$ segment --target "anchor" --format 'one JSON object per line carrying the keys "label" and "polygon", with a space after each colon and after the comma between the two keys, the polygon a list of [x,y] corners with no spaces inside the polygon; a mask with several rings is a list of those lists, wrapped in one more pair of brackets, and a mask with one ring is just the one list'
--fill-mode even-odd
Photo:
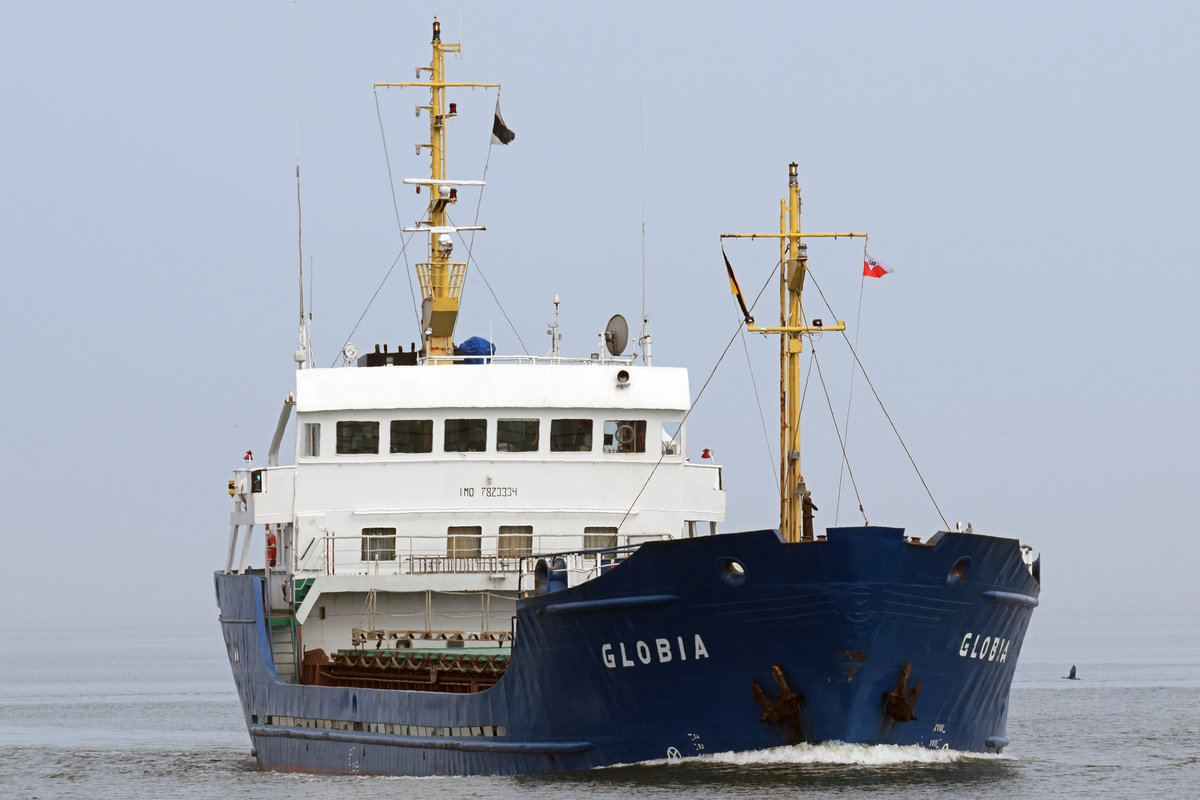
{"label": "anchor", "polygon": [[897,722],[917,721],[917,717],[914,711],[914,707],[920,695],[922,684],[919,680],[909,693],[908,684],[911,674],[911,664],[903,661],[894,689],[884,693],[882,697],[885,714]]}
{"label": "anchor", "polygon": [[805,703],[804,695],[793,692],[788,684],[781,665],[776,664],[771,666],[771,673],[779,691],[778,697],[774,702],[769,699],[761,685],[756,680],[752,681],[751,691],[755,699],[763,711],[761,722],[783,726],[790,744],[803,741],[802,731],[800,727],[799,712],[800,706]]}

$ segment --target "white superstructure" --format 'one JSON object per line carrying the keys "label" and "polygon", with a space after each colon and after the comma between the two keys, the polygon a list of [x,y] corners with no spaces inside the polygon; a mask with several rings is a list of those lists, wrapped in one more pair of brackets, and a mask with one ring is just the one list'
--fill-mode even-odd
{"label": "white superstructure", "polygon": [[590,579],[644,541],[711,534],[725,513],[720,467],[686,460],[684,420],[690,401],[685,369],[634,366],[625,359],[568,363],[561,359],[485,359],[481,362],[299,370],[295,394],[296,464],[241,470],[236,479],[230,559],[238,536],[261,524],[275,543],[271,606],[291,606],[296,586],[305,590],[294,616],[304,628],[306,650],[321,642],[327,651],[346,648],[377,631],[402,632],[415,638],[494,639],[507,630],[517,592],[532,588],[533,555],[618,548],[607,554],[576,554],[566,559],[569,584]]}

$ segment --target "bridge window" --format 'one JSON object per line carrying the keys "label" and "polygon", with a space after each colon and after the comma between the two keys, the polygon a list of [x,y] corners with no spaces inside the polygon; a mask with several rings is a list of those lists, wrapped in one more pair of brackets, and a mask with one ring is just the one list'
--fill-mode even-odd
{"label": "bridge window", "polygon": [[361,557],[363,561],[388,561],[396,559],[395,550],[396,528],[363,528],[362,532],[361,545]]}
{"label": "bridge window", "polygon": [[503,558],[518,558],[532,553],[533,527],[528,525],[501,525],[499,529],[498,557]]}
{"label": "bridge window", "polygon": [[664,455],[680,455],[681,451],[681,440],[682,438],[680,422],[664,422],[662,425],[662,432],[661,436],[662,444],[662,451]]}
{"label": "bridge window", "polygon": [[590,452],[592,448],[592,441],[593,421],[589,419],[556,419],[551,422],[550,446],[551,452]]}
{"label": "bridge window", "polygon": [[432,449],[432,420],[392,420],[390,428],[390,453],[430,453]]}
{"label": "bridge window", "polygon": [[318,457],[320,454],[320,423],[304,423],[303,430],[301,448],[301,455],[305,457]]}
{"label": "bridge window", "polygon": [[452,558],[479,558],[481,554],[481,526],[448,526],[447,555]]}
{"label": "bridge window", "polygon": [[591,549],[614,548],[617,546],[617,537],[618,527],[597,526],[593,527],[589,526],[584,528],[584,549]]}
{"label": "bridge window", "polygon": [[646,424],[645,420],[611,420],[604,423],[604,432],[603,449],[605,453],[645,453]]}
{"label": "bridge window", "polygon": [[537,451],[539,446],[539,421],[535,419],[498,419],[497,424],[497,452],[528,452]]}
{"label": "bridge window", "polygon": [[339,421],[336,428],[337,432],[336,450],[338,454],[377,454],[379,446],[379,423],[374,421]]}
{"label": "bridge window", "polygon": [[483,452],[486,448],[487,419],[446,419],[444,427],[444,451],[449,452]]}

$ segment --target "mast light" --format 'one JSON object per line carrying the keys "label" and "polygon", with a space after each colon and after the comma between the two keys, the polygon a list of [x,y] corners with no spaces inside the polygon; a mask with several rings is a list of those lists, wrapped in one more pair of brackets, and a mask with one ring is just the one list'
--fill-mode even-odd
{"label": "mast light", "polygon": [[789,165],[789,186],[798,186],[798,166],[797,162],[791,162]]}

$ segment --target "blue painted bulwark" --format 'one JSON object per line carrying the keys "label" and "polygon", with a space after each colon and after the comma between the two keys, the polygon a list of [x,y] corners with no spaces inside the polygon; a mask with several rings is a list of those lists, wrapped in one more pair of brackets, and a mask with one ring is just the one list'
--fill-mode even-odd
{"label": "blue painted bulwark", "polygon": [[[520,600],[509,668],[493,687],[470,694],[299,685],[282,682],[272,667],[261,576],[217,573],[216,585],[223,629],[235,681],[260,767],[285,770],[424,775],[546,773],[681,755],[761,749],[795,742],[844,741],[996,752],[1004,746],[1009,687],[1039,588],[1015,541],[972,534],[940,534],[919,545],[906,541],[901,528],[830,528],[825,541],[786,544],[770,530],[648,543],[619,565],[590,583]],[[418,736],[376,732],[383,726],[462,731],[486,727],[494,736]],[[723,558],[743,565],[745,580],[731,584],[714,568]],[[953,586],[945,575],[963,557],[970,557],[970,571]],[[269,723],[281,718],[312,720],[348,731]]]}

